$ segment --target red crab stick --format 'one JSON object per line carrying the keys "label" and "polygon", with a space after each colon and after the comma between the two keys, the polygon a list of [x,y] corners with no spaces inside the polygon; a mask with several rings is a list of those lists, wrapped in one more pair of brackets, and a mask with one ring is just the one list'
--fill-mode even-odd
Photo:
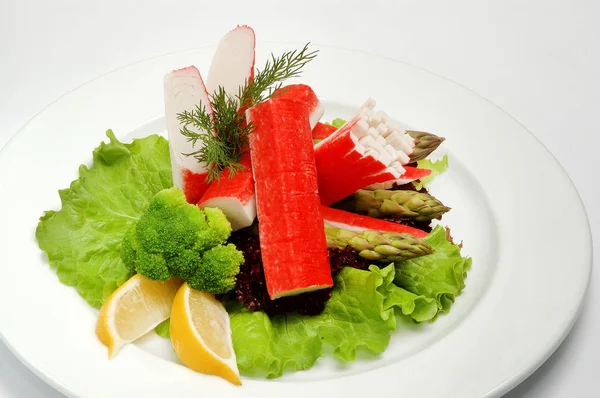
{"label": "red crab stick", "polygon": [[392,188],[394,184],[398,185],[403,185],[420,179],[430,175],[432,171],[428,169],[422,169],[414,167],[408,166],[404,166],[405,172],[400,178],[383,182],[379,182],[365,187],[365,189],[373,190],[378,189],[388,189]]}
{"label": "red crab stick", "polygon": [[247,121],[255,124],[255,131],[250,135],[249,144],[255,182],[255,189],[262,259],[268,293],[272,299],[330,287],[333,283],[331,274],[318,192],[318,186],[311,133],[306,107],[294,100],[276,97],[246,110]]}
{"label": "red crab stick", "polygon": [[310,129],[312,130],[318,123],[324,113],[324,108],[321,104],[318,98],[310,86],[303,84],[295,84],[293,85],[289,85],[276,90],[274,94],[279,98],[286,99],[290,99],[298,102],[307,109],[309,117]]}
{"label": "red crab stick", "polygon": [[361,108],[355,117],[321,141],[315,147],[315,156],[319,179],[319,189],[323,205],[329,205],[346,197],[359,189],[375,184],[398,180],[406,171],[403,166],[409,162],[414,146],[414,140],[382,112],[374,112],[375,101],[369,100]]}
{"label": "red crab stick", "polygon": [[[254,32],[249,26],[239,26],[223,37],[215,53],[208,76],[207,87],[213,91],[222,86],[226,93],[233,97],[237,95],[241,86],[252,80],[253,76],[255,55],[255,39]],[[251,225],[256,217],[256,210],[254,192],[254,183],[249,154],[241,162],[245,169],[231,178],[227,169],[222,174],[219,180],[212,183],[198,202],[199,207],[217,207],[221,209],[229,220],[234,231]]]}
{"label": "red crab stick", "polygon": [[327,124],[322,123],[318,122],[313,129],[312,133],[313,139],[323,139],[334,133],[337,129],[335,126]]}
{"label": "red crab stick", "polygon": [[383,220],[348,212],[341,210],[322,206],[321,210],[324,221],[334,227],[347,229],[358,232],[368,230],[383,232],[387,232],[408,233],[420,238],[427,236],[426,232],[416,228]]}
{"label": "red crab stick", "polygon": [[[183,154],[197,151],[180,131],[182,127],[177,117],[179,113],[194,110],[196,106],[201,105],[205,107],[212,117],[212,109],[204,83],[197,68],[192,66],[169,72],[164,78],[164,91],[166,124],[168,133],[172,172],[174,186],[181,189],[190,203],[197,203],[209,185],[205,182],[207,171],[205,165],[199,162],[192,156],[188,157]],[[213,132],[200,131],[190,124],[187,128],[196,133],[207,134]]]}
{"label": "red crab stick", "polygon": [[244,166],[244,170],[238,171],[236,175],[231,179],[227,169],[222,172],[220,180],[212,183],[205,192],[198,204],[201,208],[210,207],[217,207],[222,210],[231,224],[232,230],[235,231],[251,225],[256,217],[256,205],[254,191],[254,182],[249,154],[247,155],[239,162]]}

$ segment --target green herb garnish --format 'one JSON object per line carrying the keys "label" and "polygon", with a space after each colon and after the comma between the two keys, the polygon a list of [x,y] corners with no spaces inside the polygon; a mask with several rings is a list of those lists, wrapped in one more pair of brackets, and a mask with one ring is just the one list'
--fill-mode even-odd
{"label": "green herb garnish", "polygon": [[[255,76],[249,83],[247,80],[236,96],[227,95],[223,87],[219,87],[216,91],[209,96],[213,110],[213,117],[209,114],[204,106],[198,104],[195,109],[178,114],[178,120],[184,125],[180,132],[195,146],[199,140],[202,145],[199,150],[183,155],[193,156],[200,162],[205,163],[208,171],[207,182],[219,179],[222,171],[227,169],[231,178],[245,167],[240,163],[241,157],[248,151],[248,137],[254,130],[252,123],[246,123],[244,113],[238,110],[239,103],[249,107],[259,104],[273,97],[286,79],[300,76],[302,68],[316,57],[318,50],[308,51],[309,42],[302,49],[286,52],[276,58],[273,54],[262,70],[257,70]],[[188,129],[187,125],[192,125],[198,129],[213,133],[197,133]]]}

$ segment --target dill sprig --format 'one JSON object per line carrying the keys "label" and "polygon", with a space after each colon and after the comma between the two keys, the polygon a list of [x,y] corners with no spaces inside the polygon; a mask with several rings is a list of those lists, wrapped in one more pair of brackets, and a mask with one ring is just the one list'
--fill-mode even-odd
{"label": "dill sprig", "polygon": [[282,87],[283,81],[292,78],[300,76],[303,67],[317,56],[318,50],[312,51],[308,51],[309,42],[300,51],[296,50],[283,53],[280,57],[276,57],[271,53],[271,59],[266,62],[265,66],[262,70],[258,70],[253,79],[242,87],[240,89],[237,97],[241,103],[253,106],[267,100],[272,97],[275,91]]}
{"label": "dill sprig", "polygon": [[[246,123],[245,114],[239,110],[239,103],[248,108],[270,99],[287,79],[300,76],[302,68],[316,57],[318,50],[309,51],[307,43],[302,49],[286,52],[276,58],[273,54],[261,71],[257,69],[254,78],[250,81],[245,83],[236,96],[231,96],[226,93],[223,87],[219,87],[216,91],[209,96],[212,105],[213,113],[212,117],[205,107],[201,104],[197,105],[192,111],[184,111],[178,115],[178,120],[183,126],[181,132],[193,146],[200,143],[199,150],[183,155],[192,156],[206,165],[208,171],[207,182],[219,179],[222,171],[228,169],[230,178],[245,167],[240,162],[242,157],[248,150],[248,136],[254,131],[253,123]],[[200,133],[190,130],[189,126],[193,126]]]}
{"label": "dill sprig", "polygon": [[[197,105],[195,109],[190,112],[186,111],[178,115],[178,119],[184,126],[180,131],[194,147],[200,140],[201,144],[199,150],[183,155],[188,156],[193,156],[200,162],[205,163],[208,171],[207,180],[211,181],[218,179],[223,169],[228,169],[231,177],[244,168],[240,163],[242,155],[247,151],[248,137],[253,130],[253,124],[246,124],[243,112],[238,112],[238,102],[236,98],[227,95],[223,87],[219,87],[214,93],[209,96],[213,109],[212,118],[203,105]],[[198,133],[189,129],[190,124],[202,132]]]}

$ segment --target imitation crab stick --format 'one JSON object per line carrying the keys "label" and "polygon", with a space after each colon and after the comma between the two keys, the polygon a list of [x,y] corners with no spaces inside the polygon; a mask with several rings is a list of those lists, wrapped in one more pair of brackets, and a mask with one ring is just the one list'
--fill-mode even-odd
{"label": "imitation crab stick", "polygon": [[407,170],[402,166],[408,164],[415,144],[413,139],[384,113],[374,111],[375,101],[369,100],[361,108],[356,116],[334,132],[318,143],[315,147],[315,157],[319,179],[319,187],[322,203],[328,205],[340,200],[358,190],[370,185],[399,179]]}
{"label": "imitation crab stick", "polygon": [[399,186],[415,181],[428,176],[433,172],[429,169],[423,169],[415,167],[407,166],[403,166],[405,170],[405,173],[397,179],[379,183],[372,184],[364,188],[369,190],[382,189],[388,189],[392,188],[395,184]]}
{"label": "imitation crab stick", "polygon": [[[226,93],[232,97],[238,95],[240,88],[253,79],[255,55],[255,39],[254,32],[249,26],[240,26],[225,35],[219,44],[212,62],[207,82],[207,88],[214,90],[222,86]],[[197,204],[202,208],[207,207],[218,207],[222,210],[230,222],[234,231],[251,225],[256,217],[256,210],[254,194],[254,183],[249,154],[241,162],[245,169],[239,172],[231,178],[228,170],[223,171],[219,180],[212,182]]]}
{"label": "imitation crab stick", "polygon": [[330,135],[334,133],[337,129],[335,126],[319,122],[315,126],[312,131],[313,140],[314,139],[319,139],[321,140],[326,138]]}
{"label": "imitation crab stick", "polygon": [[[164,91],[166,124],[168,133],[173,182],[175,187],[182,189],[189,203],[196,203],[201,197],[209,186],[206,182],[207,171],[205,165],[199,162],[192,156],[188,157],[183,154],[194,152],[196,150],[181,132],[182,126],[179,121],[177,115],[185,111],[191,112],[198,105],[203,106],[212,117],[212,110],[207,90],[197,68],[192,65],[184,68],[170,72],[164,78]],[[199,130],[194,126],[189,125],[188,129],[196,133],[213,133]]]}
{"label": "imitation crab stick", "polygon": [[245,155],[240,162],[244,168],[231,178],[227,169],[222,172],[220,180],[212,182],[198,203],[201,208],[210,207],[217,207],[221,209],[231,224],[232,230],[235,231],[251,225],[256,217],[256,206],[254,190],[254,182],[249,155]]}
{"label": "imitation crab stick", "polygon": [[310,129],[313,130],[317,124],[318,124],[324,113],[324,108],[316,95],[310,86],[303,84],[293,84],[281,88],[275,91],[274,93],[277,98],[288,99],[299,102],[302,106],[306,108],[310,125]]}
{"label": "imitation crab stick", "polygon": [[322,206],[321,211],[324,221],[332,226],[358,232],[368,230],[383,232],[387,232],[408,233],[418,238],[422,238],[428,235],[426,232],[416,228],[367,216],[360,215],[342,210]]}
{"label": "imitation crab stick", "polygon": [[318,186],[311,133],[306,107],[297,101],[277,97],[246,110],[247,121],[255,124],[255,130],[250,136],[249,143],[254,176],[261,251],[267,290],[272,299],[330,287],[333,285],[330,268],[318,190]]}
{"label": "imitation crab stick", "polygon": [[238,26],[234,29],[226,34],[221,40],[213,57],[212,63],[208,73],[207,81],[206,85],[209,93],[215,92],[219,86],[224,88],[226,93],[233,97],[237,95],[241,86],[253,79],[254,74],[255,56],[255,34],[252,28],[245,26]]}

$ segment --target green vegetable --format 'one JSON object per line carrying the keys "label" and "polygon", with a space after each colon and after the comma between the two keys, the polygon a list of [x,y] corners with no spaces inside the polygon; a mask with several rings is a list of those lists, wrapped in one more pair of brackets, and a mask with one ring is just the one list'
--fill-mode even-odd
{"label": "green vegetable", "polygon": [[428,184],[437,176],[445,172],[448,167],[448,156],[444,155],[442,159],[436,161],[432,161],[428,159],[424,159],[417,161],[418,168],[432,170],[432,173],[428,176],[420,179],[420,180],[413,182],[413,183],[418,191],[424,186]]}
{"label": "green vegetable", "polygon": [[407,190],[385,190],[381,189],[371,190],[367,190],[361,189],[336,204],[336,207],[345,210],[378,218],[394,215],[413,218],[417,221],[429,221],[439,217],[451,209],[444,205],[437,199],[430,194]]}
{"label": "green vegetable", "polygon": [[459,294],[464,287],[465,274],[471,264],[471,259],[461,257],[458,247],[447,240],[444,229],[438,225],[425,239],[433,249],[435,253],[380,268],[373,265],[366,271],[345,267],[336,276],[332,297],[326,305],[323,313],[316,316],[300,316],[294,312],[270,318],[263,312],[251,312],[237,302],[227,303],[231,321],[233,343],[239,368],[243,374],[252,375],[258,374],[273,378],[279,377],[285,372],[311,368],[322,354],[324,345],[330,345],[336,358],[345,361],[355,360],[357,348],[362,347],[375,354],[383,352],[389,343],[391,333],[396,327],[395,310],[416,322],[433,321],[440,312],[448,312],[455,296]]}
{"label": "green vegetable", "polygon": [[36,237],[40,248],[47,253],[50,266],[55,269],[62,284],[76,287],[78,292],[91,306],[99,308],[109,295],[132,275],[131,270],[123,264],[119,255],[123,236],[139,218],[154,194],[163,189],[172,186],[172,182],[168,143],[164,138],[154,135],[125,144],[118,141],[112,131],[108,130],[109,143],[103,143],[93,151],[93,161],[90,169],[83,164],[79,169],[79,178],[71,183],[70,187],[59,191],[62,207],[60,211],[47,211],[41,218],[36,230]]}
{"label": "green vegetable", "polygon": [[445,139],[434,134],[426,132],[407,130],[407,134],[411,136],[414,140],[415,145],[413,151],[410,155],[410,163],[420,160],[424,159],[430,154],[438,148],[439,146]]}
{"label": "green vegetable", "polygon": [[155,331],[158,335],[164,338],[170,338],[170,319],[168,319],[158,324],[160,325],[156,326]]}
{"label": "green vegetable", "polygon": [[415,294],[424,296],[435,300],[439,310],[443,312],[448,312],[457,295],[464,289],[466,274],[472,264],[472,259],[461,256],[459,247],[447,241],[446,232],[442,226],[438,225],[424,240],[435,250],[433,254],[396,263],[396,271],[394,283]]}
{"label": "green vegetable", "polygon": [[231,244],[223,246],[231,232],[231,225],[222,211],[216,208],[206,208],[202,210],[197,206],[188,204],[182,191],[174,187],[158,192],[151,200],[147,210],[124,237],[121,254],[122,259],[132,272],[137,272],[153,280],[166,280],[173,276],[182,278],[194,289],[214,294],[226,293],[234,287],[236,277],[244,256]]}
{"label": "green vegetable", "polygon": [[429,244],[422,239],[408,233],[402,233],[390,232],[384,233],[369,230],[356,232],[341,228],[336,228],[325,222],[325,230],[328,248],[343,248],[349,245],[362,257],[372,261],[388,262],[398,261],[426,255],[432,253],[432,249]]}
{"label": "green vegetable", "polygon": [[333,120],[332,119],[331,123],[334,127],[339,128],[346,123],[346,120],[339,118],[337,118]]}
{"label": "green vegetable", "polygon": [[435,302],[431,299],[408,292],[392,284],[395,274],[393,264],[381,269],[372,265],[369,272],[346,267],[336,275],[333,293],[322,314],[315,316],[301,316],[295,313],[290,313],[270,318],[263,312],[251,312],[235,301],[228,304],[231,321],[233,343],[237,358],[238,367],[242,373],[249,375],[259,374],[271,378],[279,377],[286,371],[294,371],[311,368],[322,353],[325,343],[333,348],[333,355],[342,361],[353,361],[356,357],[356,351],[360,346],[375,354],[383,352],[389,344],[391,333],[396,327],[396,319],[394,315],[394,307],[401,307],[402,312],[416,321],[431,320],[437,312]]}

